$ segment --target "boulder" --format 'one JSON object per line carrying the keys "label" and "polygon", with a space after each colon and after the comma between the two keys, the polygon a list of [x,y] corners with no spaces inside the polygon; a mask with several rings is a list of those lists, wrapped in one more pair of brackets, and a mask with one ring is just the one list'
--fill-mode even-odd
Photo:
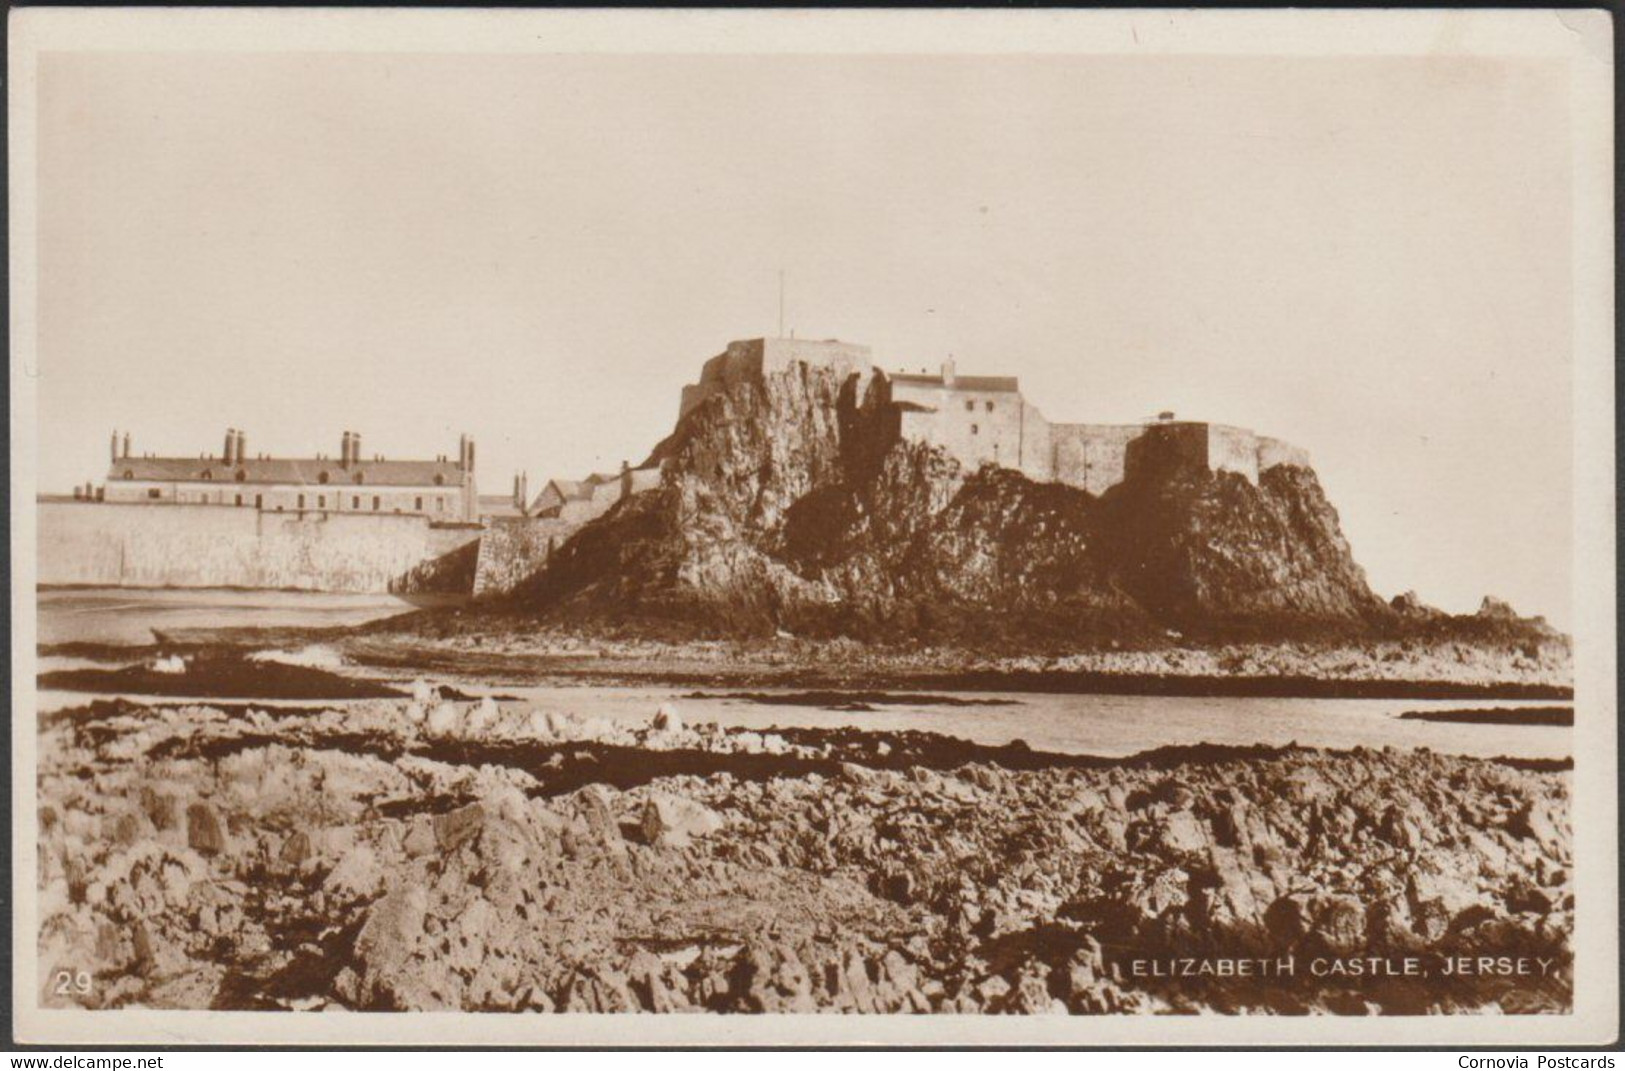
{"label": "boulder", "polygon": [[449,852],[477,836],[484,824],[486,811],[480,803],[475,802],[434,817],[433,822],[435,841],[441,851]]}
{"label": "boulder", "polygon": [[212,806],[200,801],[190,805],[187,810],[187,837],[189,847],[201,854],[208,855],[220,854],[226,850],[227,842],[224,824]]}
{"label": "boulder", "polygon": [[1283,946],[1294,946],[1307,940],[1331,953],[1342,955],[1358,952],[1366,946],[1367,911],[1359,897],[1344,893],[1294,893],[1278,898],[1265,913],[1265,923],[1270,934]]}
{"label": "boulder", "polygon": [[620,845],[622,840],[619,824],[615,816],[614,801],[617,794],[612,787],[601,784],[592,784],[584,787],[574,795],[574,805],[576,812],[594,839],[606,843]]}
{"label": "boulder", "polygon": [[433,737],[447,737],[457,735],[462,727],[462,718],[457,708],[452,703],[438,703],[429,712],[424,727],[427,734]]}
{"label": "boulder", "polygon": [[462,733],[467,736],[477,736],[488,732],[500,717],[500,710],[494,700],[487,696],[469,708],[463,720]]}
{"label": "boulder", "polygon": [[1190,810],[1178,810],[1166,816],[1156,832],[1155,843],[1165,851],[1176,854],[1205,852],[1209,844],[1209,836],[1205,825]]}
{"label": "boulder", "polygon": [[171,794],[158,792],[149,786],[143,786],[140,795],[141,808],[156,829],[161,831],[177,828],[180,820],[179,801]]}
{"label": "boulder", "polygon": [[374,851],[366,845],[358,845],[347,851],[325,880],[323,887],[325,891],[342,899],[359,899],[376,894],[383,885],[385,875]]}
{"label": "boulder", "polygon": [[1509,818],[1506,825],[1507,832],[1520,839],[1532,839],[1543,848],[1556,854],[1564,855],[1569,838],[1560,828],[1549,801],[1531,800]]}
{"label": "boulder", "polygon": [[1157,874],[1128,897],[1128,903],[1142,917],[1148,920],[1158,918],[1171,908],[1182,907],[1189,901],[1188,886],[1189,875],[1182,869],[1174,868]]}
{"label": "boulder", "polygon": [[838,764],[840,775],[846,780],[855,784],[865,784],[875,780],[875,775],[869,768],[856,764],[843,761]]}
{"label": "boulder", "polygon": [[416,884],[391,892],[376,902],[369,911],[355,942],[356,957],[368,981],[375,983],[382,976],[386,977],[410,958],[416,943],[423,933],[428,901],[426,891]]}
{"label": "boulder", "polygon": [[284,842],[279,854],[279,861],[287,866],[298,867],[310,860],[314,854],[311,839],[305,831],[295,831]]}
{"label": "boulder", "polygon": [[416,858],[431,854],[436,850],[438,844],[433,820],[427,815],[419,815],[414,818],[402,844],[403,849],[409,857]]}
{"label": "boulder", "polygon": [[111,835],[114,843],[124,847],[132,846],[144,838],[150,828],[143,815],[127,812],[118,816],[114,821]]}
{"label": "boulder", "polygon": [[723,821],[719,816],[701,804],[685,798],[656,793],[646,801],[641,817],[640,828],[644,841],[652,846],[669,847],[685,847],[692,838],[705,836],[723,827]]}
{"label": "boulder", "polygon": [[1392,598],[1390,602],[1391,609],[1403,615],[1424,617],[1437,615],[1438,611],[1422,602],[1418,594],[1413,590],[1408,590]]}
{"label": "boulder", "polygon": [[681,716],[675,704],[667,702],[659,705],[652,721],[652,727],[657,730],[672,732],[680,732],[684,726]]}

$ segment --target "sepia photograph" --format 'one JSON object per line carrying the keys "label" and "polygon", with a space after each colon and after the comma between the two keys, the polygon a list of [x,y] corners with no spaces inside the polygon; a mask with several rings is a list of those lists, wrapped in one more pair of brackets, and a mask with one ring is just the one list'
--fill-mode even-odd
{"label": "sepia photograph", "polygon": [[1613,521],[1612,24],[1606,12],[31,10],[11,15],[14,1023],[23,1042],[437,1044],[694,1043],[722,1020],[735,1044],[1608,1043],[1618,1030]]}

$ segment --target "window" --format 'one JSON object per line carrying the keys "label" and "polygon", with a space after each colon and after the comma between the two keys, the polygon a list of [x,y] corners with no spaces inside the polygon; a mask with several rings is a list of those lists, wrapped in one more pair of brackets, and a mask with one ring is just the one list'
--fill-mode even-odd
{"label": "window", "polygon": [[161,490],[157,488],[152,488],[147,491],[148,498],[153,499],[161,498]]}
{"label": "window", "polygon": [[254,504],[256,509],[263,508],[263,496],[260,494],[256,494],[254,498]]}
{"label": "window", "polygon": [[326,507],[326,499],[325,495],[318,495],[318,508],[325,509]]}
{"label": "window", "polygon": [[354,477],[354,482],[359,485],[364,483],[364,473],[358,471]]}
{"label": "window", "polygon": [[443,486],[445,482],[445,478],[443,474],[436,474],[434,483],[438,486]]}
{"label": "window", "polygon": [[424,500],[420,495],[415,498],[415,509],[422,512]]}
{"label": "window", "polygon": [[967,399],[964,404],[967,412],[974,411],[974,400],[970,399]]}
{"label": "window", "polygon": [[372,499],[372,508],[375,512],[380,509],[380,496],[375,495]]}
{"label": "window", "polygon": [[979,425],[975,424],[971,424],[971,434],[974,436],[979,434]]}
{"label": "window", "polygon": [[127,480],[134,478],[133,470],[126,469],[123,474],[123,478]]}
{"label": "window", "polygon": [[206,469],[201,473],[201,478],[206,481],[212,480],[213,478],[212,470]]}
{"label": "window", "polygon": [[297,497],[297,509],[303,510],[305,506],[305,498],[304,494],[299,494]]}
{"label": "window", "polygon": [[246,482],[246,470],[240,469],[235,472],[235,480],[238,482]]}
{"label": "window", "polygon": [[985,410],[988,412],[994,412],[994,402],[990,400],[985,402]]}
{"label": "window", "polygon": [[444,496],[437,496],[436,501],[436,511],[443,512],[445,508],[445,500]]}
{"label": "window", "polygon": [[239,493],[235,495],[235,506],[241,507],[244,503],[243,499],[243,495]]}
{"label": "window", "polygon": [[360,500],[359,496],[352,496],[352,509],[360,509]]}
{"label": "window", "polygon": [[329,482],[329,471],[324,470],[319,473],[318,478],[319,483],[326,484]]}

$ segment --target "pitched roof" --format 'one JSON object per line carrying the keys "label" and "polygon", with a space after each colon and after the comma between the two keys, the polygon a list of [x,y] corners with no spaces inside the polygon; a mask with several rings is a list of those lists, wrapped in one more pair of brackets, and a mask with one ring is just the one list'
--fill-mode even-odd
{"label": "pitched roof", "polygon": [[548,486],[552,488],[565,500],[580,499],[590,497],[591,483],[584,481],[565,479],[552,479],[544,488],[544,493]]}
{"label": "pitched roof", "polygon": [[439,476],[444,486],[461,486],[463,472],[454,461],[361,461],[347,467],[332,459],[253,458],[231,465],[218,458],[130,458],[119,459],[111,464],[107,479],[169,482],[197,482],[207,480],[224,484],[238,483],[348,486],[357,484],[377,486],[431,486]]}
{"label": "pitched roof", "polygon": [[[1019,392],[1018,377],[974,376],[957,375],[949,389],[970,392]],[[939,374],[914,374],[898,372],[891,374],[889,378],[895,382],[927,387],[946,387],[943,376]]]}
{"label": "pitched roof", "polygon": [[522,516],[523,512],[515,503],[510,495],[479,495],[477,503],[480,516]]}

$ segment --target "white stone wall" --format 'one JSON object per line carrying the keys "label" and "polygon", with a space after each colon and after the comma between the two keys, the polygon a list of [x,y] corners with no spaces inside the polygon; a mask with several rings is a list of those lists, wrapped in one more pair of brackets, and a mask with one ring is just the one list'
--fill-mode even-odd
{"label": "white stone wall", "polygon": [[782,371],[800,362],[814,366],[832,368],[844,377],[855,373],[866,375],[873,371],[870,347],[828,340],[780,339],[752,339],[730,342],[725,352],[706,361],[698,382],[684,387],[681,394],[679,419],[712,395],[750,377],[759,377],[766,372]]}
{"label": "white stone wall", "polygon": [[456,485],[388,486],[340,482],[308,485],[241,483],[229,481],[168,481],[110,480],[105,487],[106,502],[139,504],[160,503],[258,509],[271,512],[423,514],[439,521],[473,520],[469,507],[473,488]]}
{"label": "white stone wall", "polygon": [[1081,488],[1096,496],[1101,494],[1124,479],[1128,443],[1144,434],[1144,426],[1138,425],[1054,424],[1050,432],[1053,448],[1053,479]]}
{"label": "white stone wall", "polygon": [[147,587],[232,587],[370,593],[386,592],[410,572],[481,537],[478,527],[436,527],[424,516],[279,513],[198,505],[159,505],[75,502],[38,503],[39,583]]}
{"label": "white stone wall", "polygon": [[1305,449],[1275,438],[1260,436],[1258,440],[1258,469],[1260,473],[1281,465],[1288,465],[1307,468],[1311,465],[1309,455]]}
{"label": "white stone wall", "polygon": [[1214,472],[1228,471],[1239,474],[1256,484],[1259,472],[1259,444],[1257,436],[1253,432],[1232,426],[1209,424],[1207,428],[1207,467]]}
{"label": "white stone wall", "polygon": [[906,437],[941,447],[970,471],[989,463],[1018,470],[1023,468],[1026,410],[1030,409],[1019,393],[1004,391],[969,391],[947,386],[892,380],[892,399],[917,408],[903,411],[903,431]]}

